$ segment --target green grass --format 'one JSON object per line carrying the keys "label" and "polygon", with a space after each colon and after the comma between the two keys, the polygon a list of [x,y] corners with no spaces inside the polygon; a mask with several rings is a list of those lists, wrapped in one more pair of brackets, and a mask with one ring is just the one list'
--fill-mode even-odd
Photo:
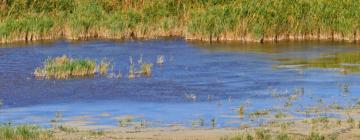
{"label": "green grass", "polygon": [[[53,58],[50,58],[45,61],[43,66],[36,69],[34,73],[35,76],[37,77],[49,79],[67,79],[75,77],[80,77],[93,76],[97,73],[96,69],[97,65],[95,60],[87,59],[77,59],[71,58],[65,55],[62,56]],[[107,71],[110,65],[111,64],[107,61],[102,61],[99,65],[99,73],[102,74],[106,74]]]}
{"label": "green grass", "polygon": [[0,125],[0,139],[5,140],[32,140],[47,139],[51,139],[52,137],[52,135],[50,131],[44,130],[36,126],[29,125],[25,125],[13,126],[10,124],[4,124]]}
{"label": "green grass", "polygon": [[151,38],[162,36],[179,36],[212,41],[224,39],[244,39],[248,37],[254,40],[261,41],[268,38],[276,40],[282,37],[288,37],[293,36],[314,39],[319,39],[325,37],[325,39],[336,39],[359,40],[358,33],[360,26],[360,1],[356,0],[346,0],[342,1],[334,0],[299,0],[295,1],[289,0],[278,0],[274,1],[266,0],[235,0],[231,1],[219,0],[184,1],[174,0],[137,0],[127,1],[105,0],[50,0],[46,1],[30,0],[26,1],[20,0],[9,0],[1,2],[0,13],[0,40],[10,41],[13,40],[31,40],[61,37],[72,39],[86,38],[95,37],[116,39],[140,37]]}

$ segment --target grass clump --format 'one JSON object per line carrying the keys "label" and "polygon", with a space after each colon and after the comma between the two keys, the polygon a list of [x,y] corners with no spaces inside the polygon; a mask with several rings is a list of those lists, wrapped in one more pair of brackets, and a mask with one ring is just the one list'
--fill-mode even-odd
{"label": "grass clump", "polygon": [[[67,79],[75,77],[80,77],[93,76],[97,73],[96,69],[97,65],[95,60],[87,59],[77,59],[71,58],[65,55],[62,56],[53,58],[51,58],[47,59],[44,63],[43,67],[40,67],[36,69],[34,73],[35,77],[38,77],[48,79]],[[110,65],[111,64],[107,61],[102,61],[99,66],[99,73],[102,74],[106,74],[107,71]]]}
{"label": "grass clump", "polygon": [[13,126],[10,124],[2,124],[4,125],[0,125],[0,139],[5,140],[34,140],[45,139],[49,139],[53,136],[52,135],[50,132],[50,131],[43,130],[36,126],[29,125],[25,125]]}
{"label": "grass clump", "polygon": [[72,133],[77,132],[80,131],[75,128],[67,126],[61,125],[57,127],[59,130],[67,133]]}
{"label": "grass clump", "polygon": [[144,76],[151,76],[152,68],[152,64],[146,63],[142,63],[141,65],[141,69],[140,74]]}

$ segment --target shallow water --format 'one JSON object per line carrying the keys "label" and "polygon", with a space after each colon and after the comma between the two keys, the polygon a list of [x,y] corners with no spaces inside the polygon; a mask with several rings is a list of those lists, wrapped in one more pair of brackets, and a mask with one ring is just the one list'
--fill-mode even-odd
{"label": "shallow water", "polygon": [[[149,122],[149,127],[168,126],[176,124],[188,127],[194,126],[196,122],[204,120],[204,127],[211,127],[211,119],[216,119],[216,127],[237,127],[243,124],[258,124],[265,120],[259,119],[241,118],[237,110],[241,106],[246,106],[245,116],[253,111],[276,108],[284,103],[271,96],[271,92],[285,93],[300,89],[305,94],[302,99],[294,102],[291,108],[302,110],[308,106],[316,105],[315,99],[321,99],[327,104],[335,102],[345,105],[358,100],[360,88],[360,75],[356,73],[341,74],[338,69],[303,69],[291,65],[284,68],[274,67],[280,63],[277,59],[300,58],[314,58],[328,54],[352,52],[360,52],[356,45],[344,43],[318,42],[266,44],[243,44],[239,43],[213,44],[189,42],[179,39],[171,39],[169,40],[128,41],[125,42],[91,41],[72,43],[63,41],[47,44],[35,44],[24,47],[6,47],[0,48],[0,98],[3,103],[0,113],[0,122],[25,123],[37,124],[49,128],[57,114],[61,114],[61,123],[74,122],[74,124],[94,126],[117,126],[120,119],[126,117],[131,117],[134,122]],[[68,80],[40,80],[35,78],[32,73],[49,57],[60,56],[64,54],[76,58],[91,58],[99,61],[103,58],[107,58],[114,64],[114,68],[111,72],[123,74],[123,78],[119,79],[105,77],[85,78],[80,78]],[[129,70],[129,55],[136,60],[143,54],[143,61],[154,63],[152,77],[143,77],[130,80],[126,78]],[[165,55],[165,63],[161,65],[155,65],[157,55]],[[302,113],[286,110],[295,116],[302,117]],[[188,99],[189,94],[196,96],[196,100]]]}

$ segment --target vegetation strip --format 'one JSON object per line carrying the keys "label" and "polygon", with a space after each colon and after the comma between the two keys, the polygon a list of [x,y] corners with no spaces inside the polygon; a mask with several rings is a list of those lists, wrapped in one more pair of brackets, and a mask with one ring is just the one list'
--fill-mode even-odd
{"label": "vegetation strip", "polygon": [[44,1],[30,0],[26,1],[20,0],[2,0],[0,4],[0,42],[28,41],[63,38],[70,39],[98,38],[113,39],[140,38],[154,38],[164,36],[180,36],[189,39],[213,41],[220,40],[236,40],[261,42],[265,41],[317,39],[326,40],[345,40],[354,41],[360,39],[359,29],[360,25],[360,0],[299,0],[295,1],[291,0],[235,0],[231,1],[217,0],[204,0],[200,1],[188,0],[130,0],[119,1],[109,0],[52,0]]}

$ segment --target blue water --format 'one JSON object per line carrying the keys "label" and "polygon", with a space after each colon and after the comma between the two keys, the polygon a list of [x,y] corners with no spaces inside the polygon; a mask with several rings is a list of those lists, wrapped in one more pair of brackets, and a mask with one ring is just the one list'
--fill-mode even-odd
{"label": "blue water", "polygon": [[[333,70],[319,69],[302,70],[294,69],[277,69],[273,67],[277,62],[273,59],[288,57],[304,57],[308,58],[331,53],[360,51],[357,47],[351,44],[341,43],[322,43],[318,42],[300,43],[258,44],[213,44],[189,42],[179,39],[164,40],[130,41],[119,42],[103,41],[88,41],[72,43],[64,41],[48,43],[21,45],[14,45],[0,48],[0,98],[3,104],[0,110],[0,123],[12,122],[16,124],[23,123],[29,123],[49,127],[57,112],[61,112],[62,120],[66,121],[77,116],[87,116],[92,125],[102,125],[117,126],[119,116],[133,116],[134,121],[145,121],[153,122],[151,127],[164,126],[175,124],[191,127],[194,121],[201,119],[205,121],[205,127],[210,127],[210,119],[216,119],[216,127],[237,127],[243,124],[252,124],[251,119],[240,119],[237,110],[241,105],[246,105],[246,114],[253,111],[273,108],[284,102],[274,99],[270,94],[270,88],[282,92],[290,92],[301,87],[304,91],[304,98],[294,102],[293,109],[302,109],[306,106],[315,106],[314,98],[321,98],[327,103],[338,102],[344,105],[358,100],[360,88],[360,74],[354,73],[345,75]],[[104,58],[108,59],[114,64],[114,68],[109,73],[123,73],[123,78],[119,79],[98,76],[93,78],[80,78],[68,80],[40,80],[35,78],[32,73],[49,57],[61,56],[65,54],[74,58],[90,58],[99,61]],[[130,80],[126,78],[129,70],[129,56],[133,57],[135,61],[139,59],[142,54],[144,62],[154,63],[152,76],[137,78]],[[157,55],[163,55],[166,62],[162,65],[155,65]],[[348,96],[343,97],[341,84],[349,85]],[[186,96],[195,95],[197,100],[190,100]],[[110,115],[103,116],[104,112]]]}

